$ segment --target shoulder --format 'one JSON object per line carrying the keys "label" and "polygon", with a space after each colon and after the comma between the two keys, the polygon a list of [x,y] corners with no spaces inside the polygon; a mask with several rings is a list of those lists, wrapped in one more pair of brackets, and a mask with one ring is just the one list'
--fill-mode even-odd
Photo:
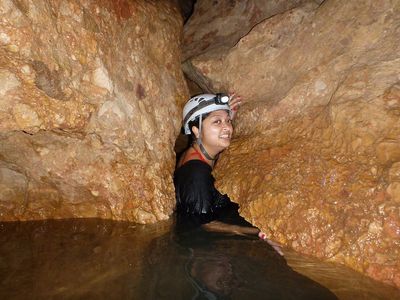
{"label": "shoulder", "polygon": [[203,192],[208,191],[213,188],[214,184],[214,178],[211,173],[212,169],[208,164],[202,161],[198,160],[190,160],[176,170],[174,174],[174,181],[175,187],[183,187],[187,191],[192,191],[198,193],[199,189]]}
{"label": "shoulder", "polygon": [[192,160],[187,162],[176,170],[174,176],[174,181],[177,204],[177,211],[184,214],[193,215],[199,215],[211,213],[215,196],[214,179],[211,173],[211,168],[207,163],[197,160]]}
{"label": "shoulder", "polygon": [[186,176],[196,176],[194,177],[203,176],[211,176],[211,174],[212,168],[206,163],[200,160],[189,160],[184,164],[178,168],[177,168],[175,172],[175,176],[183,175]]}

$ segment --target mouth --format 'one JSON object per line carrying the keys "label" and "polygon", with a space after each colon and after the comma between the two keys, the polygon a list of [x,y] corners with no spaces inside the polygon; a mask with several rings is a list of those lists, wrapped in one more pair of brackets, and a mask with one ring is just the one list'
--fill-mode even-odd
{"label": "mouth", "polygon": [[229,134],[222,134],[224,135],[220,135],[219,138],[224,139],[229,139],[230,140],[231,139],[231,135]]}

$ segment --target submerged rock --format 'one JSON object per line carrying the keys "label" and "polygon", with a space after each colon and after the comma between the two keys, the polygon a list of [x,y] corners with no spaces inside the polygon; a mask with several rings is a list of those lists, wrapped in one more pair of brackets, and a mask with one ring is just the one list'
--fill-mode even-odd
{"label": "submerged rock", "polygon": [[[272,238],[302,253],[345,264],[378,280],[400,287],[400,182],[399,178],[400,148],[400,16],[400,3],[396,1],[352,1],[326,0],[322,4],[312,1],[259,22],[233,46],[229,42],[193,56],[191,50],[195,46],[190,39],[186,38],[189,59],[184,64],[186,75],[209,91],[235,91],[246,100],[235,121],[235,138],[231,146],[221,157],[216,169],[218,187],[240,205],[242,215]],[[221,25],[235,21],[235,13],[229,13],[230,21],[222,17],[218,19],[216,11],[213,18]],[[195,27],[184,32],[196,32]]]}
{"label": "submerged rock", "polygon": [[96,217],[127,220],[144,223],[165,219],[172,213],[175,201],[171,175],[174,165],[173,143],[179,128],[179,113],[177,104],[187,97],[187,88],[180,68],[180,37],[182,29],[182,18],[173,1],[152,2],[144,1],[15,1],[1,1],[0,58],[0,220],[16,220],[79,217]]}

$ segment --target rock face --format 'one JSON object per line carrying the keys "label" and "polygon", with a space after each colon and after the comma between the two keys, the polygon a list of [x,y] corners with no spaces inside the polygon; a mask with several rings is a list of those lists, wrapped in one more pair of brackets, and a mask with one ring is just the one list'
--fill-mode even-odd
{"label": "rock face", "polygon": [[184,60],[197,56],[202,53],[211,52],[215,49],[223,47],[228,49],[236,44],[240,38],[248,33],[254,25],[267,18],[285,11],[309,0],[288,0],[266,1],[249,0],[245,1],[227,0],[220,1],[210,0],[202,0],[195,3],[195,12],[190,18],[184,28],[184,40],[183,45],[184,49],[183,56]]}
{"label": "rock face", "polygon": [[[327,0],[320,4],[312,1],[258,23],[233,47],[228,43],[193,57],[191,53],[192,45],[186,46],[191,58],[184,63],[188,77],[199,82],[212,91],[235,91],[247,100],[237,116],[234,142],[218,162],[216,175],[219,188],[240,204],[242,215],[266,232],[274,239],[302,253],[345,264],[378,280],[400,287],[400,42],[400,1],[359,1]],[[219,24],[230,22],[220,17]]]}
{"label": "rock face", "polygon": [[143,0],[95,1],[51,1],[4,0],[0,5],[1,22],[0,37],[0,220],[16,220],[75,217],[96,217],[127,220],[144,223],[165,219],[171,214],[175,201],[171,175],[174,165],[173,143],[180,126],[178,104],[187,98],[187,89],[180,67],[180,38],[182,30],[182,21],[179,11],[171,1],[148,2]]}

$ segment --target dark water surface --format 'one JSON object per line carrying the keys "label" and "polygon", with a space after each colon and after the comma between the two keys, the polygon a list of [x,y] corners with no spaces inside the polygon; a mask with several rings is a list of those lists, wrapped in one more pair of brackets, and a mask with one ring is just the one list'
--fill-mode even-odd
{"label": "dark water surface", "polygon": [[346,268],[309,259],[292,252],[285,251],[285,259],[279,256],[265,243],[255,238],[231,236],[204,232],[200,230],[182,231],[174,230],[173,221],[162,222],[155,225],[142,225],[93,219],[74,219],[71,220],[0,223],[0,299],[206,299],[391,299],[400,299],[399,291],[389,286],[383,285]]}

